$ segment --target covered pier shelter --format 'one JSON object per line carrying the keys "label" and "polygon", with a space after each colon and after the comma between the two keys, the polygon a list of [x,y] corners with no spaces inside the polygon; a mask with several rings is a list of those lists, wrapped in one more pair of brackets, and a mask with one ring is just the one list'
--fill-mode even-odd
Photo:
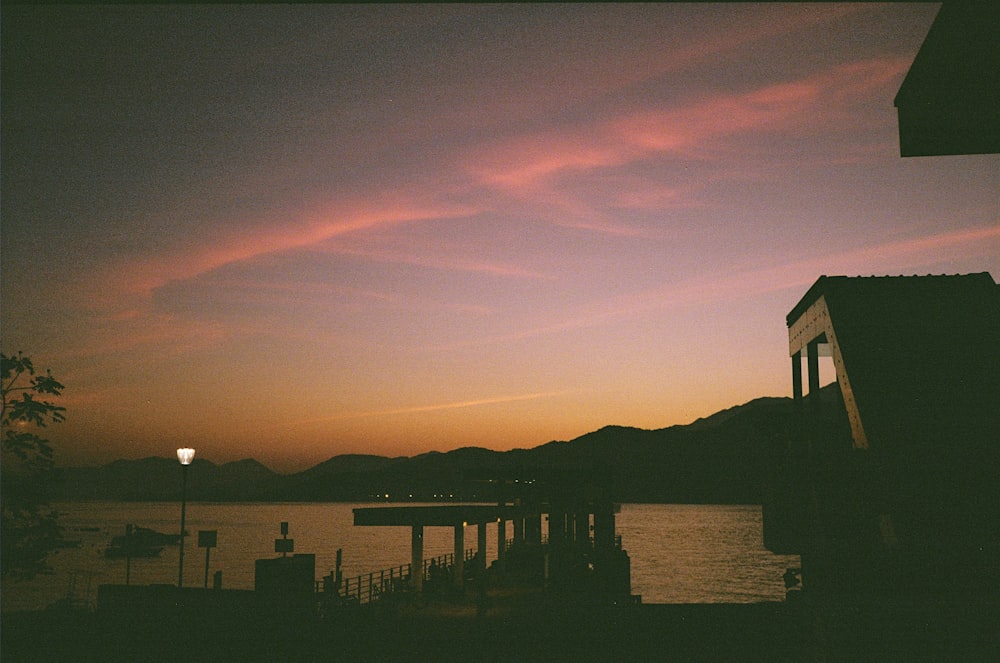
{"label": "covered pier shelter", "polygon": [[[615,504],[580,504],[566,507],[544,504],[527,505],[515,504],[428,505],[363,507],[354,509],[354,525],[409,527],[411,531],[411,587],[418,592],[422,591],[423,548],[424,528],[429,527],[451,527],[454,532],[454,563],[452,581],[457,589],[462,589],[465,560],[465,528],[470,525],[477,525],[478,572],[485,571],[487,550],[487,524],[497,523],[497,561],[500,569],[504,569],[507,550],[507,522],[512,524],[512,547],[529,546],[541,547],[543,543],[542,514],[548,514],[548,544],[553,553],[554,573],[563,555],[558,554],[568,549],[592,549],[599,560],[601,552],[613,553],[617,545],[615,533]],[[593,517],[593,536],[591,540],[591,517]]]}
{"label": "covered pier shelter", "polygon": [[[935,596],[994,591],[1000,579],[1000,302],[1000,289],[988,273],[966,275],[870,277],[821,276],[787,316],[793,399],[798,422],[797,433],[773,450],[771,482],[764,506],[764,543],[771,551],[802,555],[803,588],[829,595],[915,592]],[[818,363],[821,357],[831,357],[837,384],[821,389]],[[806,364],[805,386],[802,374],[803,357]]]}

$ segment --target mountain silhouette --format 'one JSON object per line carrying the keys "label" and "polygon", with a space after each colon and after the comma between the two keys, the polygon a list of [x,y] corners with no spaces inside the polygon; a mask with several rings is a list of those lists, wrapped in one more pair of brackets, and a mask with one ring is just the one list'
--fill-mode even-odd
{"label": "mountain silhouette", "polygon": [[[620,502],[679,503],[760,503],[770,450],[790,439],[794,428],[792,400],[767,396],[716,413],[689,424],[654,430],[610,425],[568,441],[552,441],[534,448],[497,451],[474,447],[395,458],[358,454],[339,455],[294,475],[277,474],[251,458],[219,465],[197,458],[189,470],[187,499],[194,501],[493,501],[497,496],[499,477],[530,477],[534,471],[596,471],[604,475],[611,498]],[[180,481],[175,459],[154,458],[119,460],[98,468],[64,468],[53,499],[65,500],[169,501],[179,499]],[[831,404],[839,393],[835,382],[823,389],[822,400]]]}

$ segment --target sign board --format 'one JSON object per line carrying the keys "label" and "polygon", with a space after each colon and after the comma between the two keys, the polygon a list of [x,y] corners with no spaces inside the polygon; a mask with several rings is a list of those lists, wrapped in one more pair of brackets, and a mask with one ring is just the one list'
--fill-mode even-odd
{"label": "sign board", "polygon": [[275,539],[275,547],[274,549],[276,553],[292,553],[294,550],[294,539],[281,538],[283,539]]}
{"label": "sign board", "polygon": [[198,547],[212,548],[217,546],[217,530],[199,530],[198,535]]}

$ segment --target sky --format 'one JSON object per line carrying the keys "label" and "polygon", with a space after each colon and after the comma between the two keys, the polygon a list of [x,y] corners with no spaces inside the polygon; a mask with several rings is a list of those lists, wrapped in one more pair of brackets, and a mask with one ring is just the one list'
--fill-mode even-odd
{"label": "sky", "polygon": [[253,457],[279,472],[298,471],[339,454],[413,455],[474,445],[502,451],[570,439],[610,424],[653,429],[686,423],[758,397],[791,395],[786,315],[818,276],[989,272],[1000,279],[1000,155],[900,158],[894,97],[937,11],[938,4],[667,4],[631,5],[4,6],[2,26],[2,185],[0,273],[3,352],[23,351],[65,383],[66,422],[47,429],[60,465],[99,465],[118,458],[167,457],[182,445],[217,463]]}

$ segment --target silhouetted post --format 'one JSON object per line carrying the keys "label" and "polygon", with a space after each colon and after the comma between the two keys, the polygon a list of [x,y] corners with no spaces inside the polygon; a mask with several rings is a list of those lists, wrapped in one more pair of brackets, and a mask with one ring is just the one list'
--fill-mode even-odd
{"label": "silhouetted post", "polygon": [[[806,475],[810,482],[806,528],[807,538],[806,548],[801,556],[803,572],[803,590],[811,592],[813,596],[825,591],[827,571],[827,548],[822,524],[819,515],[819,506],[816,485],[818,470],[819,438],[817,429],[821,407],[820,395],[819,356],[819,340],[815,339],[807,343],[806,349],[808,393],[806,397],[808,404],[807,424],[805,430],[807,442],[806,463]],[[809,567],[808,580],[806,580],[806,567]]]}
{"label": "silhouetted post", "polygon": [[480,617],[484,616],[486,612],[486,601],[487,597],[486,580],[487,528],[487,523],[485,520],[478,523],[478,546],[476,570],[477,582],[476,581],[477,611],[477,616]]}
{"label": "silhouetted post", "polygon": [[564,541],[566,529],[566,513],[559,507],[550,507],[548,518],[548,547],[550,564],[549,569],[549,578],[561,579]]}
{"label": "silhouetted post", "polygon": [[807,343],[807,360],[808,382],[808,397],[811,409],[810,416],[814,417],[820,406],[820,381],[818,357],[819,357],[819,343],[816,339]]}
{"label": "silhouetted post", "polygon": [[178,588],[183,587],[183,572],[185,531],[186,511],[186,493],[187,471],[189,466],[193,460],[195,454],[195,450],[191,448],[181,448],[177,450],[177,457],[182,466],[182,484],[181,507],[180,539],[179,544],[179,559]]}
{"label": "silhouetted post", "polygon": [[497,554],[498,566],[502,574],[505,569],[506,557],[506,522],[502,516],[498,519],[497,526],[497,535],[498,543]]}
{"label": "silhouetted post", "polygon": [[594,547],[603,555],[608,553],[614,549],[615,541],[615,517],[613,504],[602,504],[600,508],[595,509],[594,518]]}
{"label": "silhouetted post", "polygon": [[477,569],[477,573],[481,573],[480,577],[484,577],[484,573],[486,566],[487,544],[487,521],[478,522],[478,542],[477,550],[478,552],[480,569]]}
{"label": "silhouetted post", "polygon": [[208,582],[210,559],[210,550],[217,545],[217,530],[200,530],[198,534],[198,546],[206,548],[204,583],[204,588],[208,589]]}
{"label": "silhouetted post", "polygon": [[453,551],[454,555],[453,568],[453,586],[460,591],[463,587],[464,579],[464,536],[465,522],[460,525],[454,525],[454,546]]}
{"label": "silhouetted post", "polygon": [[533,512],[525,518],[525,539],[528,544],[541,545],[542,535],[542,516],[540,512]]}
{"label": "silhouetted post", "polygon": [[280,524],[281,539],[275,539],[275,552],[279,552],[282,554],[282,558],[286,558],[288,553],[294,552],[294,539],[288,539],[287,535],[289,531],[288,522],[283,520]]}
{"label": "silhouetted post", "polygon": [[410,573],[412,590],[418,593],[422,591],[423,569],[423,525],[413,525],[411,531],[411,568]]}
{"label": "silhouetted post", "polygon": [[803,397],[801,362],[801,350],[792,355],[792,373],[793,395],[793,400],[797,407]]}
{"label": "silhouetted post", "polygon": [[561,547],[565,532],[566,515],[564,512],[550,508],[548,516],[548,538],[550,547]]}
{"label": "silhouetted post", "polygon": [[132,544],[133,524],[127,524],[126,527],[125,541],[126,555],[126,586],[130,585],[130,578],[131,556]]}
{"label": "silhouetted post", "polygon": [[587,510],[579,511],[575,514],[575,539],[579,547],[583,548],[589,546],[590,542],[590,514]]}
{"label": "silhouetted post", "polygon": [[211,547],[206,547],[205,567],[204,580],[204,584],[203,586],[206,590],[208,587],[208,580],[210,561],[210,553]]}

